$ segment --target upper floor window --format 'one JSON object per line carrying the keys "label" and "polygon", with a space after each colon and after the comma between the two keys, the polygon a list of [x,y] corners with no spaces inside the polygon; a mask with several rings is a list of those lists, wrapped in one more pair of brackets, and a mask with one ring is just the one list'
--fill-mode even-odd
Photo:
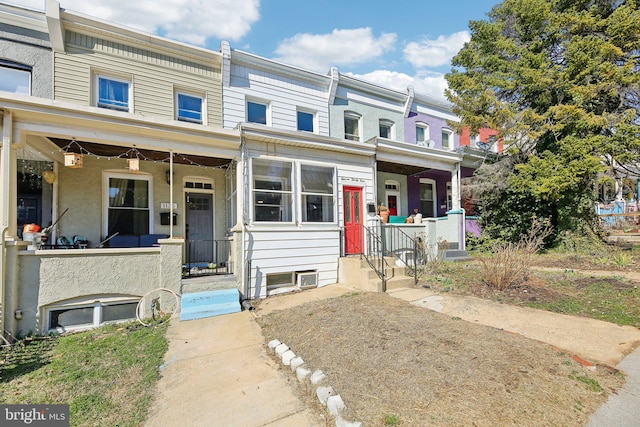
{"label": "upper floor window", "polygon": [[445,149],[453,149],[453,133],[451,130],[447,129],[442,129],[442,148]]}
{"label": "upper floor window", "polygon": [[344,115],[345,139],[356,141],[360,141],[360,131],[359,127],[360,123],[360,115],[350,112],[345,112]]}
{"label": "upper floor window", "polygon": [[309,112],[303,111],[297,111],[297,130],[301,131],[314,132],[314,123],[315,119],[314,114]]}
{"label": "upper floor window", "polygon": [[130,111],[130,97],[131,83],[127,80],[99,75],[97,77],[97,107],[106,108],[121,111]]}
{"label": "upper floor window", "polygon": [[5,91],[19,94],[30,95],[31,83],[31,67],[9,61],[0,60],[0,91]]}
{"label": "upper floor window", "polygon": [[392,139],[392,132],[393,122],[386,120],[383,119],[379,121],[379,135],[381,138]]}
{"label": "upper floor window", "polygon": [[430,135],[429,126],[426,124],[421,123],[417,123],[416,126],[416,143],[420,145],[428,145],[430,140]]}
{"label": "upper floor window", "polygon": [[176,92],[176,115],[177,120],[201,124],[203,123],[203,110],[204,98],[201,96],[179,92]]}
{"label": "upper floor window", "polygon": [[247,101],[247,121],[251,123],[255,123],[267,125],[267,120],[268,104],[254,101]]}
{"label": "upper floor window", "polygon": [[476,148],[479,141],[479,136],[477,135],[471,135],[470,138],[470,147]]}

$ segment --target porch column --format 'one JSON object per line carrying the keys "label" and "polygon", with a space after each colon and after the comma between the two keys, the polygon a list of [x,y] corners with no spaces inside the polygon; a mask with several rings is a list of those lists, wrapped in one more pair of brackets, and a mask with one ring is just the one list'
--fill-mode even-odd
{"label": "porch column", "polygon": [[456,163],[456,167],[451,173],[451,178],[452,200],[452,205],[451,210],[455,211],[461,209],[460,188],[460,163]]}

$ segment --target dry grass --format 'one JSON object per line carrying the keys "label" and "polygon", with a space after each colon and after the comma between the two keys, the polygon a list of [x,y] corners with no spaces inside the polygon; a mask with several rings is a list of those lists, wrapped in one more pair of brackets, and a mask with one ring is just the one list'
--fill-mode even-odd
{"label": "dry grass", "polygon": [[465,322],[400,301],[385,294],[365,293],[311,303],[261,316],[258,304],[257,319],[267,339],[278,339],[285,343],[313,369],[321,369],[327,374],[329,382],[346,403],[352,419],[362,421],[365,426],[381,426],[396,418],[402,426],[496,426],[501,425],[536,426],[546,425],[583,426],[592,412],[607,399],[607,393],[621,386],[623,378],[606,370],[590,371],[550,346],[499,330]]}

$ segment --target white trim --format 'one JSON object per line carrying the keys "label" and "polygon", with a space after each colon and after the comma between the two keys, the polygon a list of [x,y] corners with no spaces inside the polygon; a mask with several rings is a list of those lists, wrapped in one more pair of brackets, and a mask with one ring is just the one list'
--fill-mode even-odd
{"label": "white trim", "polygon": [[[248,123],[254,123],[254,124],[270,126],[272,125],[271,110],[271,102],[263,99],[246,96],[245,101],[245,121]],[[265,124],[254,122],[249,121],[249,102],[257,105],[261,105],[265,107]]]}
{"label": "white trim", "polygon": [[[438,216],[438,199],[436,183],[435,179],[425,178],[419,178],[419,184],[432,184],[432,192],[433,218]],[[422,204],[423,200],[428,200],[424,198],[419,190],[420,210],[424,218],[429,218],[426,212],[422,212]],[[420,186],[419,189],[420,191]]]}
{"label": "white trim", "polygon": [[[380,132],[380,127],[385,126],[389,127],[389,136],[384,138],[389,139],[393,140],[396,139],[394,135],[395,131],[395,122],[391,120],[387,119],[379,119],[379,123],[378,125],[379,129],[378,132]],[[383,138],[381,134],[379,137]]]}
{"label": "white trim", "polygon": [[445,148],[444,141],[444,139],[441,140],[441,145],[443,150],[449,150],[449,151],[454,149],[454,133],[451,129],[447,128],[442,128],[441,134],[447,134],[448,136],[448,144]]}
{"label": "white trim", "polygon": [[[362,115],[358,113],[351,111],[344,111],[343,119],[344,133],[344,139],[354,141],[362,141]],[[357,135],[353,134],[347,134],[346,127],[346,123],[344,122],[348,119],[355,120],[357,121]],[[352,137],[357,137],[357,140]]]}
{"label": "white trim", "polygon": [[121,170],[102,170],[102,194],[103,236],[108,237],[108,220],[109,198],[109,178],[117,178],[135,180],[144,180],[148,182],[149,226],[149,234],[154,234],[154,203],[153,196],[154,192],[153,185],[153,177],[151,174],[143,172],[133,173],[128,173]]}
{"label": "white trim", "polygon": [[[418,144],[423,143],[427,143],[431,140],[430,133],[430,126],[427,124],[423,122],[417,122],[415,123],[416,129],[416,141],[414,141]],[[423,139],[418,139],[418,128],[423,129],[424,136]],[[434,147],[429,147],[432,148]]]}
{"label": "white trim", "polygon": [[[121,296],[105,296],[97,299],[93,298],[79,300],[75,299],[69,302],[60,304],[56,304],[43,308],[43,312],[45,323],[43,332],[57,332],[80,331],[95,328],[108,323],[120,323],[135,319],[135,316],[131,318],[123,319],[116,321],[102,321],[103,315],[103,307],[108,306],[126,304],[137,304],[140,298]],[[86,308],[93,308],[92,323],[87,323],[58,328],[52,328],[50,322],[50,316],[53,311],[64,310],[83,309]]]}
{"label": "white trim", "polygon": [[[206,95],[202,93],[197,92],[183,89],[178,87],[174,87],[174,119],[178,121],[204,125],[207,125],[207,108]],[[179,113],[178,97],[182,95],[194,98],[199,98],[201,102],[201,108],[200,112],[202,120],[198,121],[186,118],[180,118]]]}
{"label": "white trim", "polygon": [[[401,215],[402,209],[402,198],[400,188],[400,182],[396,180],[385,180],[384,184],[385,188],[385,195],[384,199],[386,208],[390,208],[388,201],[390,196],[396,196],[396,212],[395,216]],[[387,189],[387,185],[391,186],[395,186],[395,189]]]}
{"label": "white trim", "polygon": [[[28,93],[16,91],[11,92],[14,93],[30,96],[32,88],[32,71],[31,67],[26,66],[22,66],[22,64],[12,61],[5,61],[5,64],[0,64],[0,70],[15,74],[21,76],[25,74],[28,76],[28,84],[27,89]],[[17,66],[14,67],[9,64],[13,63]],[[18,86],[19,89],[22,86]]]}
{"label": "white trim", "polygon": [[[338,202],[337,187],[337,169],[335,165],[325,163],[304,161],[297,161],[297,177],[296,188],[294,188],[294,194],[297,199],[298,212],[296,215],[296,222],[303,224],[308,224],[312,225],[317,224],[330,224],[337,225],[338,221],[337,217],[338,213],[337,206]],[[333,191],[331,195],[332,199],[333,221],[303,221],[303,212],[305,208],[302,203],[303,195],[308,195],[329,196],[329,193],[319,193],[311,191],[304,191],[302,184],[302,166],[315,166],[333,170],[333,180],[332,185]]]}
{"label": "white trim", "polygon": [[[186,229],[187,215],[186,193],[207,194],[212,195],[212,203],[211,207],[212,211],[212,239],[216,240],[215,220],[216,216],[215,189],[215,180],[211,178],[198,176],[184,176],[182,182],[182,204],[183,202],[182,216],[184,219],[182,222],[183,236],[187,237]],[[187,182],[211,184],[212,189],[198,188],[187,188],[186,185]]]}
{"label": "white trim", "polygon": [[[92,69],[92,75],[93,83],[92,106],[103,109],[129,113],[134,113],[133,86],[133,77],[129,75],[114,73],[97,69]],[[125,83],[128,85],[128,100],[127,109],[103,107],[99,105],[100,94],[99,90],[99,80],[102,79]]]}
{"label": "white trim", "polygon": [[[296,107],[296,130],[300,132],[304,132],[316,134],[319,134],[318,116],[316,111],[309,109],[301,107]],[[313,128],[311,132],[304,130],[299,129],[298,117],[298,113],[303,113],[312,115],[312,124]]]}

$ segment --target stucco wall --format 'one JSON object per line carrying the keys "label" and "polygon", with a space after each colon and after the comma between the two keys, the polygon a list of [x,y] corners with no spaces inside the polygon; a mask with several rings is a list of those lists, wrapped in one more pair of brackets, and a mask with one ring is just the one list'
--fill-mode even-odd
{"label": "stucco wall", "polygon": [[362,133],[360,141],[366,141],[372,138],[379,136],[379,126],[380,120],[387,120],[393,122],[392,133],[392,140],[402,141],[405,132],[402,112],[398,110],[398,106],[390,103],[386,108],[380,105],[380,101],[373,97],[371,99],[372,104],[361,102],[346,98],[351,94],[348,92],[338,90],[343,97],[336,97],[334,104],[330,106],[330,136],[343,139],[345,135],[344,122],[344,115],[345,111],[355,112],[361,115],[361,122],[360,129]]}
{"label": "stucco wall", "polygon": [[17,309],[22,310],[22,319],[16,322],[12,333],[45,332],[46,321],[43,317],[45,308],[53,304],[63,304],[68,300],[92,302],[96,299],[106,296],[140,297],[150,290],[161,287],[180,293],[181,281],[182,247],[183,243],[181,239],[165,239],[160,241],[160,247],[147,248],[20,251],[18,263],[19,270],[15,281],[9,281],[8,289],[17,290],[17,304],[11,308],[11,314]]}
{"label": "stucco wall", "polygon": [[44,33],[0,23],[0,37],[3,41],[0,44],[0,59],[4,59],[32,67],[31,76],[31,95],[43,98],[52,99],[53,94],[52,87],[52,76],[53,72],[52,53],[50,46],[48,35]]}
{"label": "stucco wall", "polygon": [[[129,174],[126,159],[108,159],[85,155],[83,159],[84,167],[75,169],[60,166],[58,176],[58,216],[68,207],[69,209],[56,226],[56,234],[70,237],[77,235],[85,236],[90,242],[91,248],[107,237],[104,227],[104,191],[103,175],[106,171]],[[216,168],[207,168],[175,164],[173,177],[174,185],[173,201],[178,207],[174,210],[178,215],[176,223],[173,229],[174,236],[184,236],[185,205],[183,188],[185,179],[205,178],[213,180],[215,210],[214,214],[215,224],[215,239],[223,239],[226,233],[225,208],[225,180],[224,169]],[[170,211],[161,207],[161,203],[168,203],[170,199],[170,187],[166,180],[166,175],[170,164],[150,161],[140,161],[140,172],[131,176],[150,176],[152,193],[151,197],[152,217],[152,227],[149,233],[170,234],[170,225],[160,225],[160,213]],[[189,191],[197,192],[196,188]],[[122,148],[124,153],[128,148]]]}

